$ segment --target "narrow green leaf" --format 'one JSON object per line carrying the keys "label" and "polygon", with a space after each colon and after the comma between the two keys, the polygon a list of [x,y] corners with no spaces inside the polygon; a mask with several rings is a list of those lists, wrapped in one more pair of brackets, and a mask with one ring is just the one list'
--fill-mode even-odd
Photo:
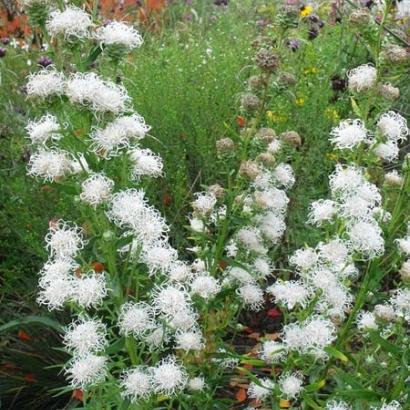
{"label": "narrow green leaf", "polygon": [[62,332],[63,330],[62,326],[56,321],[50,318],[32,315],[33,316],[27,316],[23,318],[19,319],[13,320],[1,326],[0,327],[0,333],[4,332],[27,325],[39,325],[48,327],[53,329],[58,332]]}

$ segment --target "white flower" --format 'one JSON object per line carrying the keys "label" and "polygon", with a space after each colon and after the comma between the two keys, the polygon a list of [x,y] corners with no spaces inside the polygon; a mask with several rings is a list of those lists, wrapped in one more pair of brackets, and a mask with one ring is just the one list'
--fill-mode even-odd
{"label": "white flower", "polygon": [[292,168],[289,164],[283,163],[276,165],[276,167],[272,173],[272,177],[275,182],[276,183],[282,186],[286,189],[290,188],[294,185],[295,181],[295,176]]}
{"label": "white flower", "polygon": [[44,69],[36,73],[29,75],[28,80],[26,87],[28,96],[31,97],[37,97],[43,99],[52,96],[58,96],[64,94],[65,84],[65,80],[63,74],[53,69],[47,68],[49,69]]}
{"label": "white flower", "polygon": [[39,274],[40,274],[40,278],[39,283],[42,288],[51,282],[56,279],[66,278],[70,278],[71,276],[70,274],[79,266],[70,259],[57,259],[55,260],[51,260],[46,263],[43,267]]}
{"label": "white flower", "polygon": [[195,328],[191,328],[190,330],[186,330],[178,331],[175,336],[176,345],[176,349],[181,349],[187,352],[190,351],[199,351],[204,348],[204,344],[201,332]]}
{"label": "white flower", "polygon": [[267,147],[267,151],[270,153],[274,154],[278,153],[282,146],[282,142],[280,140],[276,139],[275,138],[272,142],[271,141]]}
{"label": "white flower", "polygon": [[300,394],[303,389],[303,378],[299,374],[295,373],[285,373],[280,377],[279,384],[280,389],[283,394],[288,398],[296,398]]}
{"label": "white flower", "polygon": [[70,299],[72,295],[73,291],[73,280],[68,276],[63,276],[59,277],[56,277],[44,283],[40,283],[41,289],[37,300],[39,304],[46,305],[49,310],[60,309],[63,307],[64,303]]}
{"label": "white flower", "polygon": [[153,384],[151,372],[143,366],[137,366],[127,370],[122,374],[121,378],[120,385],[122,389],[122,396],[131,400],[131,402],[135,402],[141,398],[146,398],[152,393],[153,389]]}
{"label": "white flower", "polygon": [[158,312],[171,317],[177,313],[182,310],[187,310],[189,306],[190,299],[188,294],[184,288],[168,285],[168,286],[156,289],[153,294],[154,306]]}
{"label": "white flower", "polygon": [[395,242],[398,244],[399,250],[407,256],[410,256],[410,234],[409,236],[399,239],[398,238]]}
{"label": "white flower", "polygon": [[73,300],[81,306],[87,308],[94,307],[101,303],[102,299],[107,295],[108,291],[104,274],[98,274],[90,272],[88,274],[84,275],[79,278],[75,278],[74,283]]}
{"label": "white flower", "polygon": [[137,114],[119,117],[110,123],[103,129],[95,129],[90,136],[93,142],[92,149],[99,154],[103,154],[109,157],[117,154],[119,150],[130,145],[130,140],[135,139],[139,140],[145,137],[146,133],[150,130],[150,126],[146,125],[144,118]]}
{"label": "white flower", "polygon": [[325,262],[329,262],[333,265],[339,265],[346,264],[350,260],[348,247],[345,242],[338,238],[336,238],[326,243],[319,243],[317,247],[319,258]]}
{"label": "white flower", "polygon": [[87,354],[87,355],[78,357],[71,362],[69,367],[66,372],[73,388],[79,388],[84,389],[97,384],[105,379],[107,371],[106,366],[107,359],[105,357],[92,354]]}
{"label": "white flower", "polygon": [[80,317],[76,322],[71,323],[64,336],[63,342],[67,349],[79,355],[83,355],[91,352],[95,353],[101,351],[106,346],[107,342],[105,338],[106,328],[104,324],[98,319],[88,319],[84,317]]}
{"label": "white flower", "polygon": [[259,231],[261,232],[266,239],[275,244],[279,241],[286,229],[286,225],[282,215],[277,215],[274,213],[269,211],[265,215],[256,217],[255,220],[258,226]]}
{"label": "white flower", "polygon": [[244,304],[248,306],[252,310],[259,310],[262,306],[264,302],[262,289],[258,286],[254,284],[246,284],[237,289],[238,296],[240,296]]}
{"label": "white flower", "polygon": [[282,343],[271,340],[269,340],[262,343],[262,350],[260,354],[261,358],[267,363],[270,364],[274,363],[279,362],[285,357],[287,352],[286,350],[286,346]]}
{"label": "white flower", "polygon": [[192,392],[203,391],[206,387],[205,381],[203,377],[197,376],[199,377],[194,377],[188,380],[188,386],[189,390],[194,391]]}
{"label": "white flower", "polygon": [[365,311],[361,311],[363,312],[360,312],[357,318],[357,325],[359,329],[363,331],[372,330],[377,330],[378,326],[376,322],[376,318],[374,314],[375,313]]}
{"label": "white flower", "polygon": [[183,282],[190,278],[191,274],[191,270],[187,263],[180,261],[176,261],[169,267],[168,272],[168,276],[171,281],[182,282]]}
{"label": "white flower", "polygon": [[48,150],[41,149],[32,155],[31,155],[28,166],[28,175],[36,177],[40,177],[47,181],[53,182],[72,174],[72,162],[68,152],[56,149]]}
{"label": "white flower", "polygon": [[168,321],[169,326],[180,331],[187,331],[192,329],[197,326],[197,320],[198,316],[189,306],[180,310],[173,315],[169,317],[169,323]]}
{"label": "white flower", "polygon": [[371,259],[375,257],[380,256],[384,253],[384,240],[382,236],[382,232],[376,221],[371,220],[367,221],[360,221],[351,225],[348,229],[349,243],[351,249],[362,254],[365,257]]}
{"label": "white flower", "polygon": [[365,182],[363,175],[363,170],[355,166],[344,166],[338,163],[334,172],[329,178],[329,182],[330,186],[333,196],[354,192]]}
{"label": "white flower", "polygon": [[176,250],[170,246],[167,242],[152,242],[148,246],[144,246],[141,256],[141,261],[146,264],[149,269],[151,275],[156,272],[164,273],[168,272],[169,268],[174,264],[177,259],[178,255]]}
{"label": "white flower", "polygon": [[192,206],[195,211],[199,216],[204,216],[202,217],[209,215],[213,210],[216,204],[217,199],[213,193],[206,192],[204,193],[196,193],[195,195],[196,199],[192,202]]}
{"label": "white flower", "polygon": [[30,121],[25,128],[27,132],[32,144],[45,144],[49,140],[57,140],[61,138],[61,135],[59,134],[60,126],[56,117],[50,114],[47,114],[42,116],[39,120],[34,121]]}
{"label": "white flower", "polygon": [[367,131],[362,121],[357,119],[352,120],[348,119],[340,122],[339,126],[332,129],[330,133],[331,137],[330,140],[337,148],[342,149],[352,149],[357,146],[363,142],[368,143],[370,142]]}
{"label": "white flower", "polygon": [[261,235],[259,230],[255,228],[251,227],[246,227],[239,230],[236,235],[237,239],[243,246],[245,248],[250,251],[254,252],[261,255],[265,255],[267,253],[267,249],[263,245]]}
{"label": "white flower", "polygon": [[67,83],[65,92],[70,102],[88,106],[96,112],[111,112],[115,114],[118,114],[125,111],[128,107],[130,102],[130,98],[127,93],[124,87],[116,84],[112,82],[103,80],[94,73],[88,72],[90,73],[73,73]]}
{"label": "white flower", "polygon": [[248,392],[248,396],[251,398],[261,401],[265,399],[271,395],[274,385],[273,381],[267,378],[263,378],[265,379],[258,379],[258,383],[257,383],[253,381],[249,384]]}
{"label": "white flower", "polygon": [[402,410],[402,407],[399,402],[395,401],[393,401],[389,403],[384,403],[381,407],[377,408],[372,406],[371,410]]}
{"label": "white flower", "polygon": [[144,339],[148,346],[150,350],[154,350],[156,348],[160,347],[164,342],[168,341],[168,336],[165,332],[163,327],[161,326],[162,327],[158,327],[153,331],[146,336],[145,335]]}
{"label": "white flower", "polygon": [[269,260],[263,257],[259,257],[254,260],[253,264],[253,268],[257,273],[257,274],[261,279],[265,279],[272,274],[272,268],[270,264]]}
{"label": "white flower", "polygon": [[225,271],[228,276],[234,280],[238,281],[238,282],[243,284],[250,283],[254,283],[255,281],[252,275],[242,268],[234,266],[229,266]]}
{"label": "white flower", "polygon": [[136,148],[129,151],[130,158],[132,162],[133,166],[132,171],[132,177],[138,180],[142,176],[158,177],[162,175],[163,165],[162,158],[154,153],[149,149],[142,149]]}
{"label": "white flower", "polygon": [[314,225],[319,226],[325,221],[327,222],[331,222],[337,212],[337,203],[331,200],[326,200],[322,199],[311,203],[310,208],[309,218],[308,222]]}
{"label": "white flower", "polygon": [[78,152],[71,162],[71,167],[73,175],[74,174],[78,174],[83,172],[87,173],[91,172],[86,159],[83,153]]}
{"label": "white flower", "polygon": [[192,295],[198,295],[205,299],[210,299],[216,296],[220,292],[221,288],[220,284],[219,284],[218,280],[211,276],[206,274],[202,275],[196,276],[193,280],[190,285],[190,290]]}
{"label": "white flower", "polygon": [[349,71],[348,74],[348,86],[351,91],[358,92],[366,91],[374,87],[376,83],[377,79],[377,72],[376,68],[368,64],[364,64]]}
{"label": "white flower", "polygon": [[390,141],[395,142],[406,140],[409,131],[407,125],[406,119],[399,114],[393,111],[389,111],[389,112],[382,114],[380,118],[377,123],[377,126],[381,133],[389,139]]}
{"label": "white flower", "polygon": [[152,369],[152,377],[155,391],[162,394],[167,395],[171,395],[184,388],[187,382],[187,375],[185,369],[179,364],[177,362],[174,356],[169,356],[162,360],[157,366]]}
{"label": "white flower", "polygon": [[387,305],[379,304],[374,307],[374,314],[377,319],[386,321],[391,322],[395,320],[396,318],[396,313],[394,309],[391,305]]}
{"label": "white flower", "polygon": [[306,248],[304,249],[300,249],[296,250],[294,254],[290,258],[290,263],[298,268],[300,271],[305,272],[315,267],[318,261],[318,256],[313,248]]}
{"label": "white flower", "polygon": [[352,408],[350,405],[343,401],[340,401],[332,400],[328,402],[327,401],[325,410],[351,410]]}
{"label": "white flower", "polygon": [[282,282],[278,281],[266,289],[267,291],[273,295],[276,303],[283,304],[289,309],[292,310],[297,304],[304,308],[308,302],[310,297],[311,293],[310,289],[305,286],[302,282],[298,281],[286,281]]}
{"label": "white flower", "polygon": [[60,34],[66,37],[72,37],[83,38],[88,36],[89,29],[92,25],[91,16],[79,8],[74,6],[68,6],[64,11],[56,10],[51,12],[46,24],[47,30],[52,37]]}
{"label": "white flower", "polygon": [[235,258],[237,254],[238,250],[238,247],[236,243],[231,239],[230,239],[225,247],[225,250],[228,257]]}
{"label": "white flower", "polygon": [[110,199],[112,190],[114,186],[114,181],[107,177],[103,174],[98,174],[96,173],[89,176],[81,185],[82,189],[80,196],[81,200],[85,202],[94,207]]}
{"label": "white flower", "polygon": [[144,42],[137,30],[125,23],[117,21],[112,21],[106,25],[98,28],[95,36],[97,40],[106,45],[119,45],[124,46],[130,49],[136,48],[140,46]]}
{"label": "white flower", "polygon": [[51,224],[49,231],[45,238],[46,246],[52,257],[59,259],[70,258],[75,256],[79,250],[83,248],[85,242],[83,238],[82,231],[77,225],[68,223],[62,220],[60,220]]}
{"label": "white flower", "polygon": [[393,170],[391,171],[386,173],[384,177],[384,180],[386,184],[394,186],[402,186],[404,181],[404,179],[399,173],[397,170]]}
{"label": "white flower", "polygon": [[402,317],[408,322],[410,322],[410,289],[399,289],[395,291],[395,292],[390,301],[390,302],[395,310],[397,316]]}
{"label": "white flower", "polygon": [[280,214],[285,213],[289,200],[287,196],[285,191],[272,187],[273,188],[266,189],[262,191],[256,191],[254,194],[255,203],[262,209],[268,209]]}
{"label": "white flower", "polygon": [[149,331],[155,328],[154,313],[152,308],[147,303],[143,302],[133,303],[135,302],[127,302],[121,306],[121,309],[118,321],[118,325],[122,334],[128,335],[132,335],[137,338]]}
{"label": "white flower", "polygon": [[193,218],[189,220],[192,231],[196,232],[201,233],[205,232],[206,228],[204,223],[201,219],[195,218]]}
{"label": "white flower", "polygon": [[389,162],[391,162],[397,159],[398,159],[399,153],[399,148],[396,142],[392,141],[389,141],[385,143],[380,143],[376,145],[373,149],[374,154],[382,160]]}

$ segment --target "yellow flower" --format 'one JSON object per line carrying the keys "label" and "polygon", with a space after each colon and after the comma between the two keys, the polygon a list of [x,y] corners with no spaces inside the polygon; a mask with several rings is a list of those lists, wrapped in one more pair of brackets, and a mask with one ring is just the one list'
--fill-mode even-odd
{"label": "yellow flower", "polygon": [[327,153],[326,156],[329,160],[333,161],[337,161],[338,160],[338,156],[334,153]]}
{"label": "yellow flower", "polygon": [[303,106],[305,102],[305,99],[303,97],[299,97],[298,99],[297,97],[295,101],[296,105]]}
{"label": "yellow flower", "polygon": [[333,108],[327,108],[325,111],[325,116],[329,119],[336,123],[340,120],[340,117],[337,111]]}
{"label": "yellow flower", "polygon": [[305,7],[304,5],[300,11],[300,17],[306,17],[310,15],[313,11],[313,7],[310,5],[306,5]]}
{"label": "yellow flower", "polygon": [[266,114],[267,119],[268,119],[273,122],[280,123],[280,122],[284,122],[287,120],[287,116],[274,113],[271,111],[267,111]]}
{"label": "yellow flower", "polygon": [[319,69],[318,68],[313,66],[314,67],[306,67],[304,70],[304,74],[315,74],[319,72]]}

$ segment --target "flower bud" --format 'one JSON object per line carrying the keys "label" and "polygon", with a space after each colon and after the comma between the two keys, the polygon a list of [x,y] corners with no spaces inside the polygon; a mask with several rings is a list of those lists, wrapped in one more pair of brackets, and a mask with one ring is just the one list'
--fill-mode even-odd
{"label": "flower bud", "polygon": [[387,305],[377,304],[374,309],[374,313],[377,319],[389,322],[394,321],[396,316],[394,309],[389,305]]}
{"label": "flower bud", "polygon": [[280,138],[285,141],[297,147],[302,145],[302,141],[300,136],[297,132],[293,131],[290,131],[280,134]]}
{"label": "flower bud", "polygon": [[234,150],[235,146],[235,145],[232,139],[228,138],[222,138],[216,141],[216,149],[218,154],[221,154],[230,152]]}
{"label": "flower bud", "polygon": [[271,50],[269,49],[263,48],[258,51],[258,52],[255,58],[256,65],[263,71],[271,73],[272,72],[278,67],[280,60],[279,61],[279,56]]}
{"label": "flower bud", "polygon": [[274,130],[271,128],[267,128],[263,127],[265,128],[260,128],[255,135],[256,139],[260,140],[264,142],[269,143],[274,139],[276,138],[276,134]]}
{"label": "flower bud", "polygon": [[370,14],[368,9],[366,8],[361,8],[355,10],[350,14],[348,22],[353,26],[364,26],[370,23]]}
{"label": "flower bud", "polygon": [[386,173],[384,179],[385,184],[392,186],[402,186],[402,185],[404,181],[403,177],[396,171],[398,170],[393,170],[393,171]]}
{"label": "flower bud", "polygon": [[254,90],[258,89],[265,84],[265,79],[260,75],[252,75],[248,80],[248,87]]}
{"label": "flower bud", "polygon": [[390,44],[384,49],[383,53],[387,61],[393,64],[403,64],[408,62],[409,60],[409,54],[405,48],[399,46],[394,44]]}
{"label": "flower bud", "polygon": [[258,176],[259,176],[261,172],[259,166],[254,162],[249,160],[247,161],[242,161],[240,166],[239,173],[242,176],[250,179],[253,180]]}
{"label": "flower bud", "polygon": [[213,184],[208,187],[208,192],[212,194],[217,198],[221,198],[224,196],[224,192],[225,192],[224,188],[218,184]]}
{"label": "flower bud", "polygon": [[242,95],[241,100],[241,105],[245,111],[252,112],[257,110],[259,106],[260,102],[260,99],[254,94],[250,93],[246,93]]}
{"label": "flower bud", "polygon": [[296,83],[296,79],[294,75],[290,73],[285,72],[280,75],[279,80],[282,84],[289,85],[293,85]]}
{"label": "flower bud", "polygon": [[387,84],[380,84],[378,87],[378,92],[381,96],[390,101],[394,101],[400,97],[400,89],[391,85],[392,84],[385,83]]}
{"label": "flower bud", "polygon": [[408,260],[404,262],[400,270],[400,274],[403,281],[410,281],[410,259],[408,259]]}
{"label": "flower bud", "polygon": [[275,164],[276,160],[274,156],[271,153],[265,152],[260,154],[256,157],[256,161],[259,162],[263,163],[265,165],[270,166]]}

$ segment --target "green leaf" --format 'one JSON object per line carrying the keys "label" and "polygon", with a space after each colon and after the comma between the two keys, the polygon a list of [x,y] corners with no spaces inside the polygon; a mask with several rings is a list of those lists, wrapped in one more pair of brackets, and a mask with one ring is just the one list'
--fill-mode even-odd
{"label": "green leaf", "polygon": [[374,331],[370,331],[369,334],[372,341],[376,344],[381,345],[382,349],[387,351],[398,357],[400,357],[402,354],[401,350],[396,346],[380,336],[379,334]]}
{"label": "green leaf", "polygon": [[353,111],[359,118],[362,118],[362,114],[360,109],[358,105],[354,99],[352,97],[351,99],[351,103]]}
{"label": "green leaf", "polygon": [[314,400],[308,397],[303,397],[303,402],[304,402],[309,405],[312,409],[318,410],[322,410],[324,408],[320,406],[314,401]]}
{"label": "green leaf", "polygon": [[125,345],[125,338],[123,337],[117,340],[108,347],[105,351],[106,354],[111,355],[116,353],[123,349]]}
{"label": "green leaf", "polygon": [[333,357],[345,363],[349,361],[348,357],[343,353],[338,350],[332,346],[329,346],[323,349]]}
{"label": "green leaf", "polygon": [[33,316],[27,316],[23,318],[11,321],[1,326],[0,327],[0,333],[8,331],[17,328],[27,325],[39,325],[48,327],[53,329],[59,332],[63,332],[63,327],[56,321],[50,318],[32,315]]}
{"label": "green leaf", "polygon": [[380,399],[380,395],[373,391],[365,389],[346,389],[342,391],[338,391],[339,395],[350,398],[360,399],[367,400],[376,400]]}

